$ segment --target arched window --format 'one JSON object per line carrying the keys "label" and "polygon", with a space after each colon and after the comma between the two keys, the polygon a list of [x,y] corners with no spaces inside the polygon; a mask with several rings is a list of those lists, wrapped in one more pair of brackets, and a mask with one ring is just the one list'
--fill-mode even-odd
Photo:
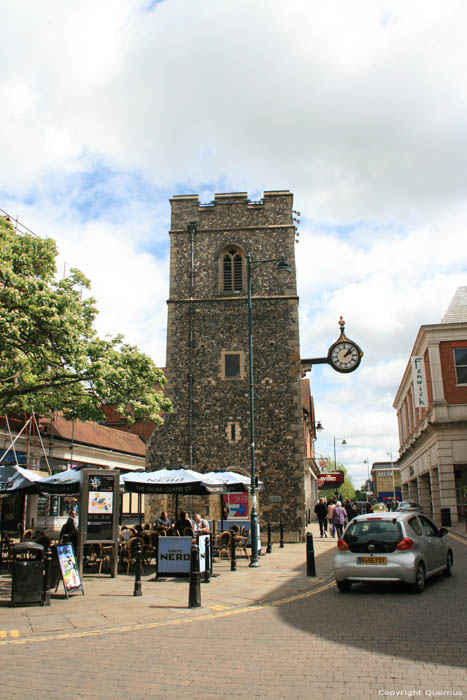
{"label": "arched window", "polygon": [[224,251],[222,262],[222,283],[221,287],[224,292],[236,292],[244,290],[244,257],[238,248],[231,247]]}

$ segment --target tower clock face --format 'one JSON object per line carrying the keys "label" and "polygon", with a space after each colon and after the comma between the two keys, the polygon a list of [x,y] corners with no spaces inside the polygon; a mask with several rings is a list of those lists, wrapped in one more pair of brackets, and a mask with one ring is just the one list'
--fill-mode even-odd
{"label": "tower clock face", "polygon": [[360,363],[362,354],[357,345],[350,341],[346,340],[342,340],[334,344],[330,350],[329,361],[332,366],[336,371],[344,373],[354,371]]}

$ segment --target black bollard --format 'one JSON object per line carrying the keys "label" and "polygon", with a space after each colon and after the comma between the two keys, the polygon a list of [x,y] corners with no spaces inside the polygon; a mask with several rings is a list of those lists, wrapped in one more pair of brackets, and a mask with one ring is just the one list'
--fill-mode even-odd
{"label": "black bollard", "polygon": [[135,573],[134,594],[133,592],[134,597],[142,597],[142,592],[141,576],[142,564],[141,562],[142,558],[142,549],[140,541],[136,541],[135,546]]}
{"label": "black bollard", "polygon": [[313,535],[310,532],[306,534],[306,552],[307,572],[307,576],[316,576],[315,560],[314,553]]}
{"label": "black bollard", "polygon": [[45,554],[45,571],[41,604],[43,606],[51,606],[50,592],[51,578],[52,554],[50,547],[47,547]]}
{"label": "black bollard", "polygon": [[267,546],[266,553],[271,553],[272,551],[272,536],[270,523],[268,520],[267,527]]}
{"label": "black bollard", "polygon": [[230,554],[231,566],[230,570],[235,572],[237,568],[236,563],[236,550],[235,533],[233,532],[231,533],[230,548]]}
{"label": "black bollard", "polygon": [[283,548],[284,546],[284,537],[283,522],[281,518],[280,521],[280,548]]}
{"label": "black bollard", "polygon": [[203,583],[210,583],[211,574],[210,567],[210,559],[211,561],[210,552],[210,541],[211,539],[210,536],[205,539],[205,565]]}
{"label": "black bollard", "polygon": [[201,607],[200,571],[199,558],[199,549],[196,543],[193,543],[191,550],[190,568],[189,587],[189,595],[188,608]]}

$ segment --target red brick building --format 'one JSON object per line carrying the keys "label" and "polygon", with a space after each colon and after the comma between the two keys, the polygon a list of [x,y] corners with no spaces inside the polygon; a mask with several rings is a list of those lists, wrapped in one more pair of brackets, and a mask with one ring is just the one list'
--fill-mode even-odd
{"label": "red brick building", "polygon": [[451,521],[455,522],[465,515],[467,491],[467,287],[459,287],[441,323],[421,326],[393,405],[397,412],[399,431],[399,461],[403,499],[412,499],[419,502],[427,513],[440,521],[442,509],[449,510]]}

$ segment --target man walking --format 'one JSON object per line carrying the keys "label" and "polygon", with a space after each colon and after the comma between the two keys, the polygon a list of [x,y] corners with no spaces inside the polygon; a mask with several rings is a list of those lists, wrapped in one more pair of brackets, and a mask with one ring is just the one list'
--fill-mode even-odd
{"label": "man walking", "polygon": [[320,537],[327,537],[327,517],[328,509],[324,498],[320,498],[318,502],[315,506],[314,511],[318,518],[320,530]]}

